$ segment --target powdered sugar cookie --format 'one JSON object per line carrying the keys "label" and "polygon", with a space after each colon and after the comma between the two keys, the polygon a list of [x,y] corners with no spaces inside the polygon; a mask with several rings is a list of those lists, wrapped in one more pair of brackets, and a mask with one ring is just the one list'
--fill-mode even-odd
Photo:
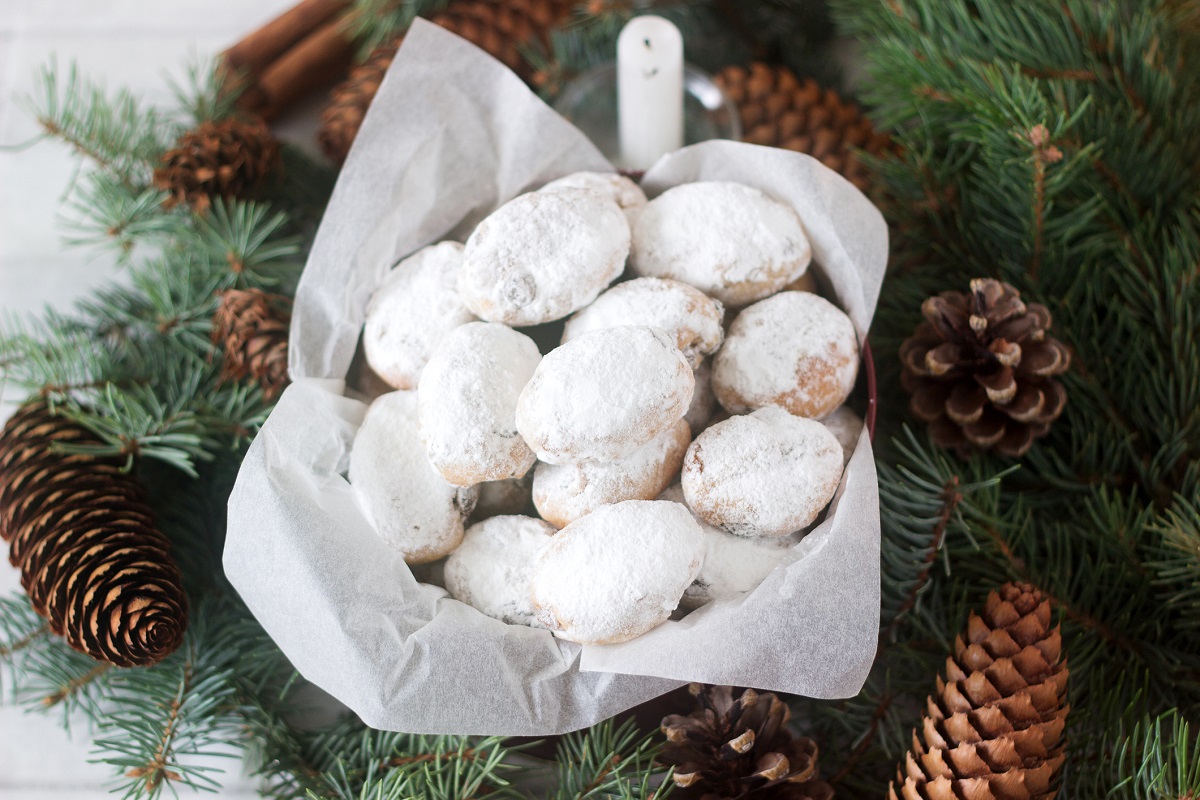
{"label": "powdered sugar cookie", "polygon": [[468,527],[461,545],[445,562],[444,584],[450,595],[489,616],[511,624],[536,625],[531,594],[532,571],[535,556],[557,531],[543,520],[525,516],[496,516]]}
{"label": "powdered sugar cookie", "polygon": [[623,325],[643,325],[661,328],[674,336],[677,345],[694,369],[705,357],[720,347],[724,337],[723,321],[724,309],[721,303],[708,297],[696,288],[674,280],[654,278],[639,278],[619,284],[603,292],[595,301],[572,316],[565,326],[562,339],[563,344],[587,332]]}
{"label": "powdered sugar cookie", "polygon": [[601,506],[632,499],[653,500],[678,476],[684,455],[691,441],[690,429],[685,421],[679,420],[674,426],[637,449],[613,462],[587,461],[576,464],[554,465],[539,461],[534,471],[533,500],[540,516],[560,529]]}
{"label": "powdered sugar cookie", "polygon": [[472,519],[477,522],[494,516],[523,514],[531,503],[533,470],[529,470],[524,477],[493,481],[489,481],[478,484],[478,498]]}
{"label": "powdered sugar cookie", "polygon": [[462,262],[463,245],[455,242],[444,242],[421,249],[400,262],[373,295],[367,309],[363,340],[364,353],[371,369],[393,388],[404,389],[415,388],[424,365],[443,337],[451,330],[476,318],[461,301],[456,289],[458,273]]}
{"label": "powdered sugar cookie", "polygon": [[443,557],[460,544],[464,533],[464,522],[473,509],[477,496],[474,488],[459,488],[447,483],[428,461],[418,433],[416,392],[402,391],[382,395],[372,403],[354,441],[349,461],[349,480],[375,530],[388,545],[401,552],[408,563],[427,563]]}
{"label": "powdered sugar cookie", "polygon": [[[789,563],[795,558],[790,548],[792,542],[787,538],[748,538],[732,535],[710,525],[693,512],[694,517],[704,533],[707,549],[703,565],[695,580],[684,593],[679,606],[688,609],[698,608],[710,602],[734,598],[754,589],[778,566]],[[674,484],[662,493],[658,499],[681,503],[685,502],[681,485]]]}
{"label": "powdered sugar cookie", "polygon": [[577,172],[547,183],[540,191],[556,191],[562,189],[585,189],[597,192],[615,201],[621,209],[626,211],[645,205],[647,198],[641,187],[629,178],[618,173],[588,172]]}
{"label": "powdered sugar cookie", "polygon": [[517,407],[517,428],[540,460],[553,464],[577,463],[585,460],[616,461],[673,426],[686,412],[695,386],[691,368],[669,334],[660,329],[641,326],[623,326],[590,332],[572,340],[547,354],[522,392]]}
{"label": "powdered sugar cookie", "polygon": [[631,500],[602,507],[561,530],[536,556],[531,591],[538,620],[561,638],[584,644],[612,644],[635,638],[667,619],[702,566],[705,553],[704,535],[686,507],[675,502]]}
{"label": "powdered sugar cookie", "polygon": [[699,435],[689,448],[684,460],[681,483],[688,506],[710,524],[739,536],[785,536],[811,523],[834,495],[842,473],[842,449],[833,435],[819,422],[791,415],[782,409],[770,407],[720,422]]}
{"label": "powdered sugar cookie", "polygon": [[418,389],[418,408],[421,436],[432,464],[448,482],[461,486],[522,476],[533,466],[535,456],[515,429],[516,400],[542,358],[532,339],[506,326],[494,323],[472,322],[449,333],[426,365]]}
{"label": "powdered sugar cookie", "polygon": [[633,222],[630,266],[637,275],[679,279],[732,307],[743,306],[773,294],[805,272],[811,259],[811,247],[796,211],[755,189],[737,183],[713,181],[685,184],[674,187],[648,203]]}
{"label": "powdered sugar cookie", "polygon": [[848,464],[860,437],[864,422],[853,410],[846,406],[841,406],[819,421],[833,434],[843,448],[844,456],[844,465]]}
{"label": "powdered sugar cookie", "polygon": [[557,191],[528,193],[512,199],[483,220],[467,240],[457,286],[465,305],[482,319],[517,326],[535,325],[559,319],[593,301],[599,293],[622,272],[629,249],[629,225],[615,201],[589,189],[562,189]]}
{"label": "powdered sugar cookie", "polygon": [[798,416],[821,418],[843,404],[854,385],[859,366],[859,354],[855,329],[848,316],[830,302],[814,294],[802,292],[785,292],[757,303],[741,312],[731,326],[724,345],[713,361],[712,385],[718,401],[734,414],[771,405],[779,406]]}
{"label": "powdered sugar cookie", "polygon": [[688,409],[684,417],[694,434],[697,434],[704,429],[713,418],[717,410],[717,402],[711,386],[711,363],[706,360],[693,370],[695,384],[692,398]]}

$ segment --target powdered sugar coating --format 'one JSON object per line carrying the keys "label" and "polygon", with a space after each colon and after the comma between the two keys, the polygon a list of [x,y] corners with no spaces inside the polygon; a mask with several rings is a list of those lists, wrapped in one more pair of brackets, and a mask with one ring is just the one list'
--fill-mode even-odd
{"label": "powdered sugar coating", "polygon": [[[694,517],[705,535],[707,550],[704,563],[695,580],[684,593],[679,606],[689,609],[698,608],[710,602],[734,598],[757,587],[777,566],[791,562],[794,556],[790,549],[792,542],[787,538],[747,538],[732,535],[710,525],[693,512]],[[657,499],[685,503],[682,486],[674,484],[663,492]]]}
{"label": "powdered sugar coating", "polygon": [[543,186],[540,191],[546,192],[564,189],[585,189],[594,191],[615,201],[623,211],[646,205],[647,199],[641,187],[629,178],[618,173],[590,172],[585,171],[571,174],[550,182]]}
{"label": "powdered sugar coating", "polygon": [[717,401],[711,385],[711,364],[710,360],[706,360],[693,370],[695,384],[692,399],[684,418],[695,435],[704,429],[713,418],[717,410]]}
{"label": "powdered sugar coating", "polygon": [[699,571],[705,556],[705,539],[699,526],[685,506],[671,502],[631,500],[600,508],[563,529],[537,555],[533,574],[532,593],[537,619],[559,637],[584,644],[608,644],[626,641],[642,634],[667,619]]}
{"label": "powdered sugar coating", "polygon": [[451,330],[476,318],[463,303],[457,291],[458,274],[462,261],[463,246],[455,242],[443,242],[422,249],[400,262],[388,275],[373,295],[367,308],[363,340],[364,354],[372,370],[390,386],[397,389],[415,389],[424,365],[443,337]]}
{"label": "powdered sugar coating", "polygon": [[670,335],[660,329],[638,326],[622,326],[587,333],[547,353],[522,393],[517,406],[517,428],[540,460],[553,464],[577,463],[585,460],[616,461],[673,426],[686,413],[694,387],[692,371]]}
{"label": "powdered sugar coating", "polygon": [[622,273],[629,250],[629,224],[615,201],[588,189],[561,189],[556,191],[527,193],[514,198],[480,222],[466,242],[457,288],[467,308],[484,320],[518,326],[535,325],[559,319],[592,302],[603,289]]}
{"label": "powdered sugar coating", "polygon": [[693,369],[699,365],[704,357],[720,348],[724,335],[723,323],[724,305],[691,286],[674,280],[655,278],[637,278],[617,285],[603,292],[595,301],[572,316],[564,328],[562,342],[566,342],[588,332],[623,325],[644,325],[661,328],[671,333]]}
{"label": "powdered sugar coating", "polygon": [[714,392],[721,405],[736,414],[771,405],[779,406],[798,416],[821,418],[843,404],[854,386],[859,366],[859,353],[854,326],[848,316],[830,302],[814,294],[803,292],[784,292],[748,307],[739,314],[729,329],[724,346],[714,358],[712,380]]}
{"label": "powdered sugar coating", "polygon": [[750,187],[732,182],[713,181],[678,185],[648,203],[633,222],[630,266],[637,275],[679,279],[732,307],[743,306],[773,294],[805,272],[811,259],[811,245],[795,210]]}
{"label": "powdered sugar coating", "polygon": [[688,506],[711,525],[740,536],[785,536],[811,523],[834,495],[842,473],[842,449],[833,435],[819,422],[792,415],[782,409],[770,407],[720,422],[698,436],[687,451],[680,480]]}
{"label": "powdered sugar coating", "polygon": [[847,406],[843,405],[819,421],[833,434],[843,448],[844,456],[844,465],[848,464],[860,437],[864,422],[856,413]]}
{"label": "powdered sugar coating", "polygon": [[679,420],[674,426],[622,458],[612,462],[588,461],[576,464],[556,465],[539,462],[534,471],[533,500],[541,517],[560,528],[592,512],[601,506],[633,499],[653,500],[677,477],[692,435],[686,421]]}
{"label": "powdered sugar coating", "polygon": [[464,521],[473,509],[477,496],[474,488],[459,488],[447,483],[428,461],[418,433],[416,392],[399,391],[380,396],[371,405],[354,441],[350,456],[349,479],[364,510],[380,536],[388,545],[401,552],[408,563],[427,563],[441,558],[458,546],[464,534]]}
{"label": "powdered sugar coating", "polygon": [[522,514],[531,505],[533,471],[529,470],[524,477],[482,482],[476,487],[479,494],[472,519],[477,522],[494,516]]}
{"label": "powdered sugar coating", "polygon": [[498,323],[472,322],[449,333],[426,365],[418,389],[418,410],[421,436],[432,464],[448,482],[461,486],[522,476],[532,467],[535,457],[515,428],[516,401],[542,358],[535,343],[527,336]]}
{"label": "powdered sugar coating", "polygon": [[496,516],[468,527],[461,545],[446,561],[444,573],[445,587],[452,597],[473,607],[489,616],[510,624],[536,625],[531,594],[532,572],[535,556],[557,531],[545,521],[525,516]]}

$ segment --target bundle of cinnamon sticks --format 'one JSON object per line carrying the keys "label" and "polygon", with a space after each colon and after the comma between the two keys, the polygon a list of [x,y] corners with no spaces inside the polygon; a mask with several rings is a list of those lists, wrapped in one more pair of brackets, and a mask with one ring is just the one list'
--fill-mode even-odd
{"label": "bundle of cinnamon sticks", "polygon": [[351,0],[303,0],[240,41],[222,53],[222,65],[235,85],[240,88],[239,106],[268,120],[274,119],[311,92],[329,85],[344,77],[353,62],[355,45],[349,33],[349,27],[354,13]]}

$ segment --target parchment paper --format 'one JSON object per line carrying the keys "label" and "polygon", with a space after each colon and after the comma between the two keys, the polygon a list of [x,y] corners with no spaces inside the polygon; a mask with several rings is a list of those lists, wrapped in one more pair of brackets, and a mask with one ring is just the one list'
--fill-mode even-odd
{"label": "parchment paper", "polygon": [[[224,563],[227,575],[269,634],[304,676],[346,704],[373,727],[419,733],[547,735],[579,729],[693,680],[832,698],[856,694],[865,679],[876,649],[879,602],[879,523],[877,481],[869,439],[863,433],[826,521],[793,548],[794,561],[739,600],[711,605],[622,645],[586,648],[556,639],[544,630],[506,625],[448,597],[443,589],[417,582],[401,557],[382,543],[362,513],[344,476],[353,438],[367,407],[341,395],[371,293],[395,263],[417,248],[444,238],[463,238],[484,215],[515,195],[573,171],[612,169],[590,142],[531,93],[516,76],[477,48],[434,25],[415,23],[382,85],[338,181],[297,292],[290,342],[290,368],[293,381],[249,450],[231,498]],[[798,208],[813,242],[814,254],[860,333],[865,334],[875,307],[887,255],[887,229],[878,211],[849,183],[807,156],[739,143],[710,141],[668,155],[648,172],[643,184],[651,196],[684,181],[726,179],[753,185]]]}

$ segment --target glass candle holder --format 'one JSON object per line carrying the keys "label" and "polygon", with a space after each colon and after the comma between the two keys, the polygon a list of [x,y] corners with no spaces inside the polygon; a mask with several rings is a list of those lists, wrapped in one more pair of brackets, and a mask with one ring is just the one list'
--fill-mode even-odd
{"label": "glass candle holder", "polygon": [[[553,104],[555,110],[579,128],[613,164],[620,168],[627,168],[621,159],[617,115],[617,65],[613,62],[600,65],[582,73],[568,83]],[[709,74],[691,65],[684,65],[684,145],[712,139],[741,139],[741,126],[737,108]]]}

